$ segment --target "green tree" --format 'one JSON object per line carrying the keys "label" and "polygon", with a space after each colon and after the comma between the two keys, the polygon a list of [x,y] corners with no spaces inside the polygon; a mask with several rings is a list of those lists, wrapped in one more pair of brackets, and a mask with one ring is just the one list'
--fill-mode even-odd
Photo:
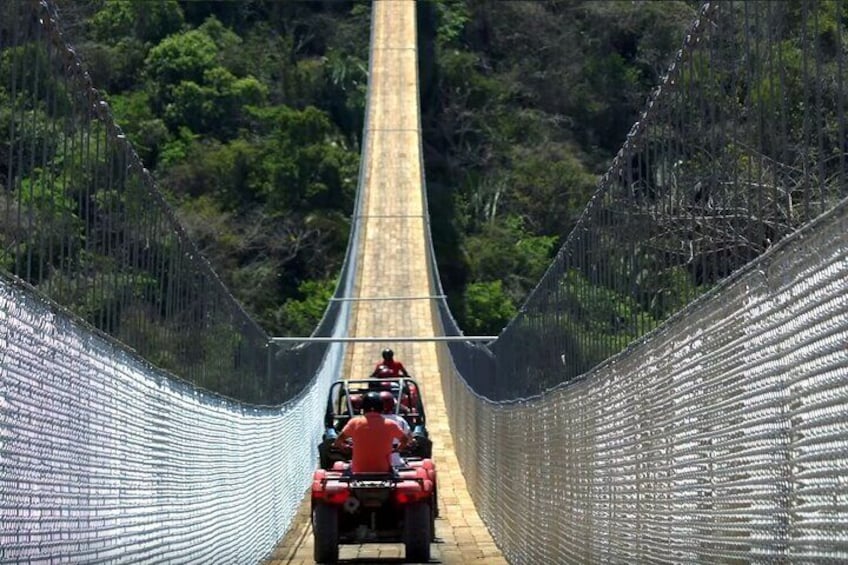
{"label": "green tree", "polygon": [[259,181],[254,188],[259,196],[274,210],[351,209],[356,185],[358,166],[358,156],[345,147],[345,142],[336,132],[327,114],[314,107],[308,107],[301,111],[284,106],[260,108],[249,108],[255,133],[268,136],[261,149],[262,157],[259,163]]}
{"label": "green tree", "polygon": [[497,335],[515,315],[517,311],[511,299],[505,294],[501,280],[484,282],[473,282],[466,287],[464,300],[466,309],[464,313],[464,322],[463,327],[466,332],[473,335]]}
{"label": "green tree", "polygon": [[174,95],[173,91],[184,82],[190,82],[196,85],[203,84],[205,74],[217,66],[217,47],[211,37],[202,31],[195,29],[169,36],[150,50],[145,63],[145,73],[148,79],[152,102],[155,110],[161,112],[172,102]]}
{"label": "green tree", "polygon": [[137,39],[144,43],[154,43],[180,30],[184,22],[183,12],[177,0],[146,0],[142,2],[131,0],[110,0],[103,3],[101,8],[89,19],[90,32],[89,37],[98,42],[114,46],[129,37]]}
{"label": "green tree", "polygon": [[[154,0],[142,2],[130,0],[111,0],[100,4],[99,9],[87,20],[86,35],[74,42],[87,63],[88,69],[98,87],[115,94],[135,87],[139,81],[139,71],[151,47],[164,38],[179,31],[184,23],[183,14],[177,0]],[[64,16],[68,10],[62,10]]]}
{"label": "green tree", "polygon": [[311,335],[324,313],[337,283],[336,279],[303,281],[298,287],[299,297],[288,298],[275,312],[276,327],[280,329],[282,335],[306,336]]}
{"label": "green tree", "polygon": [[123,94],[118,94],[107,97],[116,120],[131,141],[133,146],[147,165],[153,168],[157,165],[162,148],[171,141],[173,137],[163,119],[155,114],[151,108],[149,94],[144,90],[130,90]]}
{"label": "green tree", "polygon": [[466,242],[473,282],[499,280],[503,282],[503,290],[516,303],[522,299],[543,274],[549,263],[557,241],[555,236],[534,236],[526,231],[523,220],[515,215],[486,225],[479,234],[469,237]]}

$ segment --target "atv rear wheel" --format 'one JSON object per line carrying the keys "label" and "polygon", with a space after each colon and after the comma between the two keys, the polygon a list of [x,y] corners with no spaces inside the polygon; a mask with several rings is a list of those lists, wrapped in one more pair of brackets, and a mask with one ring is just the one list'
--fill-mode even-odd
{"label": "atv rear wheel", "polygon": [[434,542],[436,541],[436,529],[435,520],[437,516],[437,502],[434,495],[432,504],[430,504],[430,513],[429,511],[430,519],[430,529],[431,541]]}
{"label": "atv rear wheel", "polygon": [[431,530],[432,518],[432,509],[430,504],[426,502],[420,502],[406,507],[404,525],[404,540],[406,557],[406,561],[425,562],[430,561],[430,543],[434,534]]}
{"label": "atv rear wheel", "polygon": [[318,503],[313,509],[312,523],[313,527],[314,545],[314,560],[318,563],[337,563],[339,554],[338,541],[339,536],[338,527],[338,507]]}

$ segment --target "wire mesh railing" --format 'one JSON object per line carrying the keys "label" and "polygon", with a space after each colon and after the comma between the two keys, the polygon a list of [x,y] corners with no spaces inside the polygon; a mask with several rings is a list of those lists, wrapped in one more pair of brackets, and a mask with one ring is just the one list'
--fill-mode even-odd
{"label": "wire mesh railing", "polygon": [[[326,351],[326,344],[303,344],[295,348],[269,347],[267,335],[240,306],[187,235],[93,85],[74,50],[64,41],[57,14],[50,2],[6,2],[0,8],[0,127],[8,140],[0,150],[0,269],[17,277],[102,332],[135,349],[143,358],[199,386],[242,401],[269,404],[281,403],[301,391],[315,373]],[[327,336],[333,311],[316,331]]]}
{"label": "wire mesh railing", "polygon": [[846,5],[840,1],[792,2],[721,1],[705,3],[667,75],[635,125],[576,226],[520,312],[491,347],[497,360],[494,383],[486,370],[480,380],[465,371],[474,386],[495,400],[531,396],[582,374],[658,326],[671,315],[806,222],[829,209],[846,195],[845,44]]}
{"label": "wire mesh railing", "polygon": [[[699,562],[840,562],[848,559],[848,508],[843,486],[848,479],[845,451],[848,415],[848,299],[848,208],[845,161],[844,76],[846,2],[706,2],[668,76],[633,129],[576,228],[522,310],[490,348],[452,342],[440,363],[456,453],[477,508],[507,559],[512,563]],[[447,334],[460,333],[446,304],[441,303],[440,318]]]}
{"label": "wire mesh railing", "polygon": [[[339,343],[274,343],[248,318],[188,239],[93,88],[72,49],[63,43],[54,10],[44,2],[0,4],[0,122],[10,141],[0,144],[2,203],[0,297],[0,563],[47,562],[258,562],[291,526],[316,462],[323,409],[330,383],[340,375],[345,346]],[[313,334],[322,337],[344,334],[351,303],[333,300]],[[347,253],[336,296],[350,296],[356,268],[355,253]],[[354,231],[348,245],[354,250],[359,237]]]}
{"label": "wire mesh railing", "polygon": [[643,341],[584,375],[536,398],[494,403],[479,396],[462,377],[450,357],[443,361],[442,378],[456,452],[476,507],[510,563],[840,562],[848,559],[848,500],[843,486],[848,479],[848,459],[845,455],[848,416],[848,200],[707,293]]}
{"label": "wire mesh railing", "polygon": [[0,563],[185,563],[189,562],[236,563],[259,562],[287,530],[298,510],[317,458],[321,409],[339,366],[329,360],[296,399],[276,408],[242,405],[203,391],[154,368],[109,338],[98,335],[31,291],[30,287],[0,278]]}

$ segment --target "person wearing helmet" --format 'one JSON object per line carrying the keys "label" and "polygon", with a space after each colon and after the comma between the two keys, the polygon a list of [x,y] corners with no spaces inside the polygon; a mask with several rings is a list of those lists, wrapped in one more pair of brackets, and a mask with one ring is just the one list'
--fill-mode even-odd
{"label": "person wearing helmet", "polygon": [[406,382],[401,395],[401,401],[402,407],[406,409],[409,412],[417,412],[420,400],[418,388],[414,382]]}
{"label": "person wearing helmet", "polygon": [[350,404],[352,411],[350,415],[354,415],[358,414],[362,408],[363,398],[363,394],[351,394],[350,397]]}
{"label": "person wearing helmet", "polygon": [[394,371],[388,367],[380,364],[371,375],[371,381],[368,387],[371,390],[379,392],[382,391],[390,391],[397,388],[397,383],[392,382],[396,377]]}
{"label": "person wearing helmet", "polygon": [[393,451],[393,444],[396,439],[400,450],[404,449],[411,440],[410,434],[403,431],[397,423],[383,416],[383,403],[378,392],[367,392],[363,399],[362,406],[363,414],[350,419],[339,434],[334,443],[334,447],[342,449],[346,446],[348,440],[352,440],[353,446],[351,465],[351,472],[356,473],[387,473],[391,471],[391,459]]}
{"label": "person wearing helmet", "polygon": [[[395,411],[396,402],[393,394],[387,390],[380,393],[383,410],[383,414],[385,418],[396,423],[407,436],[411,436],[411,429],[407,421],[399,414]],[[399,452],[399,442],[393,442],[393,450],[391,454],[391,465],[394,467],[405,467],[406,464]]]}
{"label": "person wearing helmet", "polygon": [[410,375],[402,363],[394,359],[394,354],[393,350],[387,348],[382,351],[382,357],[381,361],[377,363],[375,369],[371,375],[371,378],[389,378],[410,377]]}

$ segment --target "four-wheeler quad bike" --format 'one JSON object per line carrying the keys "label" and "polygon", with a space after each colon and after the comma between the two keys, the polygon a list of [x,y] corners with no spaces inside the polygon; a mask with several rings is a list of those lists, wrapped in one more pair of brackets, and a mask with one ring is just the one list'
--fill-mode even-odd
{"label": "four-wheeler quad bike", "polygon": [[340,462],[335,465],[337,470],[318,469],[314,472],[311,495],[314,544],[314,558],[317,563],[334,563],[338,561],[340,544],[384,543],[404,542],[406,561],[427,562],[430,558],[430,544],[433,538],[433,484],[425,467],[397,469],[389,473],[350,473],[347,463]]}
{"label": "four-wheeler quad bike", "polygon": [[[314,472],[312,490],[312,519],[315,544],[314,556],[317,563],[332,563],[338,559],[338,545],[345,544],[404,542],[407,560],[429,561],[430,543],[435,538],[435,518],[438,514],[435,467],[431,459],[432,447],[426,428],[426,418],[417,383],[409,378],[382,379],[342,380],[331,385],[325,416],[325,430],[319,449],[321,468]],[[395,399],[395,413],[403,417],[410,425],[414,442],[402,455],[406,465],[387,474],[352,474],[349,469],[350,452],[335,449],[331,446],[347,422],[360,413],[359,405],[366,392],[391,391]]]}

